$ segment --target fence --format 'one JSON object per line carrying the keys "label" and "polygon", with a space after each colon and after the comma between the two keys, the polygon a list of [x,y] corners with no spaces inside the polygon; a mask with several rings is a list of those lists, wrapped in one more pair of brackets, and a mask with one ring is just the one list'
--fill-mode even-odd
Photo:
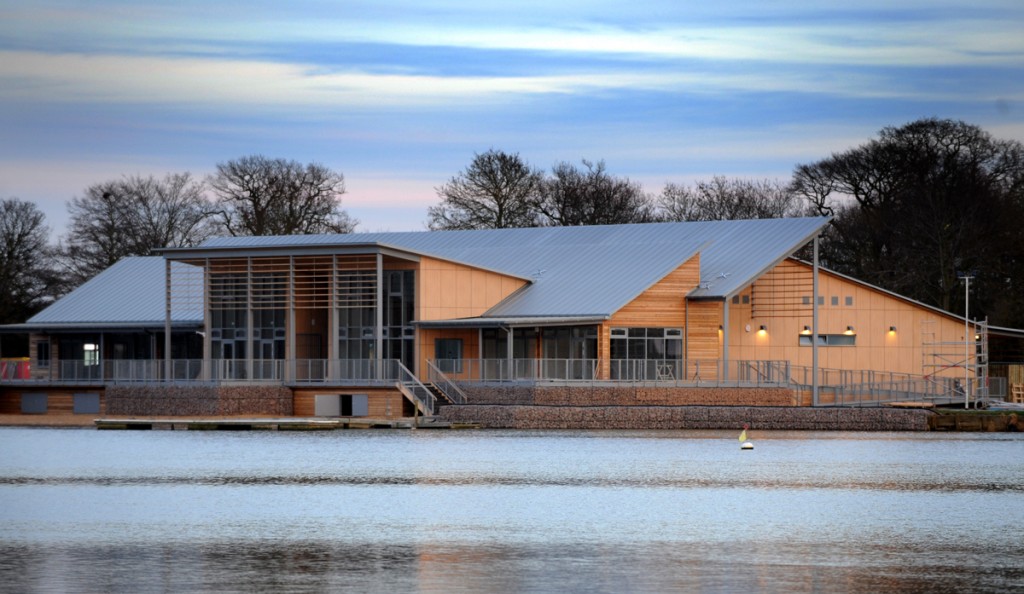
{"label": "fence", "polygon": [[594,359],[440,359],[432,362],[438,373],[455,382],[476,383],[534,383],[538,382],[574,384],[642,384],[654,383],[667,386],[787,386],[791,384],[788,361],[662,360],[614,360],[604,363]]}
{"label": "fence", "polygon": [[287,360],[193,359],[175,359],[170,361],[170,370],[165,360],[110,360],[93,363],[81,361],[61,361],[53,364],[47,371],[32,378],[23,373],[18,377],[2,379],[28,383],[85,384],[169,382],[221,383],[240,382],[288,384],[320,384],[325,383],[363,385],[391,385],[399,378],[398,360],[338,360],[316,359]]}

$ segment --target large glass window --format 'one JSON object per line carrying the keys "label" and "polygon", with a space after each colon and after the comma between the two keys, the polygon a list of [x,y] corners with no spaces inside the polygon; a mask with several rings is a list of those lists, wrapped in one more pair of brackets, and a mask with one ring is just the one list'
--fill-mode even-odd
{"label": "large glass window", "polygon": [[597,354],[597,326],[581,326],[579,327],[555,327],[542,329],[541,334],[543,365],[543,377],[557,379],[590,379],[594,377]]}
{"label": "large glass window", "polygon": [[246,359],[247,325],[247,275],[239,273],[226,273],[224,274],[210,274],[210,317],[209,326],[211,334],[211,358],[216,359]]}
{"label": "large glass window", "polygon": [[665,380],[679,378],[682,367],[682,328],[612,328],[610,339],[611,379],[636,379]]}
{"label": "large glass window", "polygon": [[[415,272],[411,270],[384,271],[383,346],[382,359],[398,359],[408,368],[412,369],[415,357],[415,333],[413,324],[415,316]],[[375,307],[346,307],[337,310],[339,341],[338,359],[375,359],[377,323]],[[366,290],[360,285],[347,288],[360,291]],[[341,298],[342,302],[357,302]]]}

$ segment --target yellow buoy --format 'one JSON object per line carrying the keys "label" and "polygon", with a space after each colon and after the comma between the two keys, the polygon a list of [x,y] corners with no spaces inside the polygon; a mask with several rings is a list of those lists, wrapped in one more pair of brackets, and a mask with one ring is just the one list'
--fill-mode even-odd
{"label": "yellow buoy", "polygon": [[739,436],[739,441],[741,442],[741,446],[740,446],[742,450],[752,450],[754,446],[751,442],[747,440],[747,434],[746,432],[749,427],[749,424],[744,424],[744,428]]}

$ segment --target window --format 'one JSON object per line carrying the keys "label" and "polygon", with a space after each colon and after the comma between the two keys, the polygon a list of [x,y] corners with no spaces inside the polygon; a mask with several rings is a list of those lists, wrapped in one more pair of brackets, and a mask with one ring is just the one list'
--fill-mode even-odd
{"label": "window", "polygon": [[748,295],[743,295],[742,298],[742,303],[745,304],[749,304],[750,302],[750,296]]}
{"label": "window", "polygon": [[435,359],[438,364],[438,368],[445,373],[462,373],[463,343],[463,339],[441,338],[435,339]]}
{"label": "window", "polygon": [[848,308],[849,307],[853,306],[853,297],[851,296],[846,296],[845,299],[845,304]]}
{"label": "window", "polygon": [[[818,334],[818,346],[855,346],[856,335],[842,334]],[[812,335],[799,335],[799,346],[812,346]]]}
{"label": "window", "polygon": [[838,306],[839,304],[839,297],[837,296],[832,296],[831,299],[831,305],[834,306]]}
{"label": "window", "polygon": [[680,377],[682,354],[682,328],[612,328],[610,340],[610,351],[612,362],[611,375],[613,379],[664,379]]}
{"label": "window", "polygon": [[36,344],[37,356],[36,364],[38,368],[49,368],[51,355],[50,342],[48,341],[41,341]]}
{"label": "window", "polygon": [[83,357],[84,365],[87,367],[95,366],[99,365],[99,346],[94,343],[86,343],[83,347],[84,356]]}

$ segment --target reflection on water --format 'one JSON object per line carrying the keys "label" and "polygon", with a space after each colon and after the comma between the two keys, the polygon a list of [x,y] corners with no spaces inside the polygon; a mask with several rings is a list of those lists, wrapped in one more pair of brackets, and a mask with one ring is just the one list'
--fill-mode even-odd
{"label": "reflection on water", "polygon": [[84,430],[0,429],[0,588],[6,591],[496,591],[920,592],[1007,591],[1024,587],[1024,545],[1019,535],[1024,522],[1024,438],[1006,434],[865,434],[790,432],[752,434],[757,449],[741,453],[734,434],[723,432],[658,432],[340,431],[327,433],[107,432]]}

